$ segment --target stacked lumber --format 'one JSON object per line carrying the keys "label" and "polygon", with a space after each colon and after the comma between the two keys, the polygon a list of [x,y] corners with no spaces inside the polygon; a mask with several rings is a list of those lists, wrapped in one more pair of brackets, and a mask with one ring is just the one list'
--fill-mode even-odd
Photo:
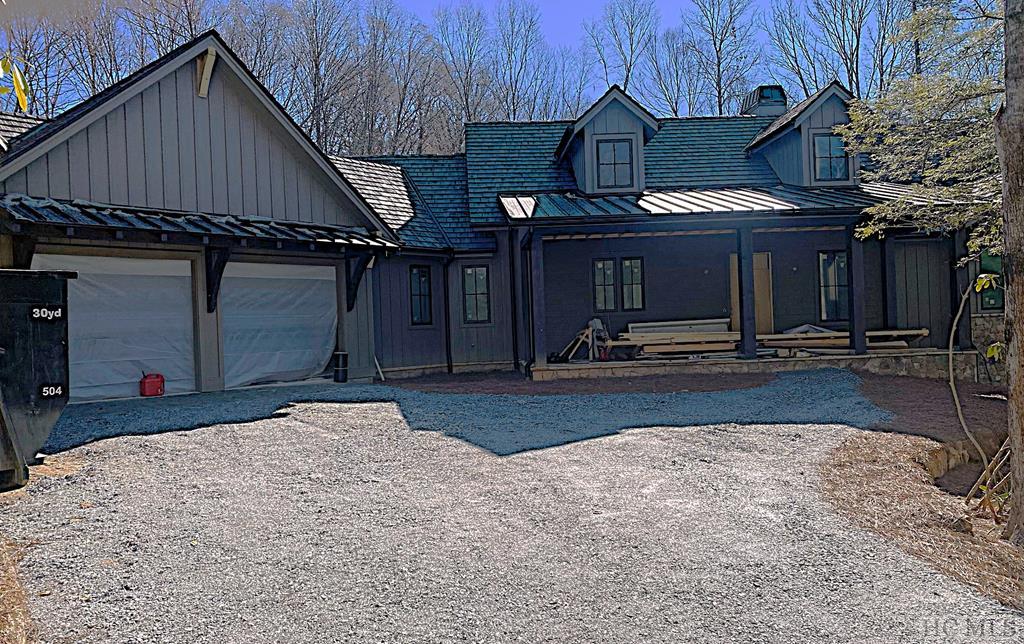
{"label": "stacked lumber", "polygon": [[[741,333],[726,331],[692,332],[635,332],[631,324],[630,332],[621,334],[615,339],[608,342],[609,347],[636,347],[639,355],[691,354],[733,352],[737,350]],[[757,336],[758,346],[767,349],[776,349],[785,354],[791,354],[796,350],[825,354],[848,353],[850,341],[848,332],[842,331],[814,332],[763,334]],[[909,342],[927,336],[928,329],[870,331],[866,333],[869,351],[896,351],[909,349]]]}

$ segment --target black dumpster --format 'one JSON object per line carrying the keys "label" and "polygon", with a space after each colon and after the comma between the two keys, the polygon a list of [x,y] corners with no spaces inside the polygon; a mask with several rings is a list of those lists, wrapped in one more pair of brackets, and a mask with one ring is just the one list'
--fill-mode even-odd
{"label": "black dumpster", "polygon": [[16,270],[0,270],[0,489],[24,484],[28,474],[27,467],[45,443],[69,397],[67,281],[78,276],[72,272]]}

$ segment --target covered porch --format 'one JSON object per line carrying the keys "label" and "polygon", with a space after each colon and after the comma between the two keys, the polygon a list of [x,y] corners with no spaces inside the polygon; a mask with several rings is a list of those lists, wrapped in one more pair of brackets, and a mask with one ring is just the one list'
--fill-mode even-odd
{"label": "covered porch", "polygon": [[[958,288],[968,277],[955,267],[956,239],[910,236],[862,241],[854,234],[863,206],[802,209],[798,212],[719,212],[640,218],[570,220],[532,217],[511,229],[523,252],[523,325],[531,375],[540,378],[674,372],[673,365],[704,365],[709,368],[751,370],[751,362],[776,363],[786,361],[814,366],[816,362],[887,356],[933,356],[948,340]],[[962,322],[954,340],[959,348],[970,350],[969,324]],[[881,372],[903,372],[904,366],[886,366]]]}

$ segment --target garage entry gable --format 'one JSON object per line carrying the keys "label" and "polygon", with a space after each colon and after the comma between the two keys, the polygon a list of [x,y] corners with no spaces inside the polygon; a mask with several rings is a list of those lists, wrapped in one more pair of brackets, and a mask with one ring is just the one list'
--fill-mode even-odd
{"label": "garage entry gable", "polygon": [[394,241],[394,233],[377,218],[330,162],[214,32],[209,32],[173,51],[120,82],[12,141],[9,153],[0,160],[0,191],[174,211],[185,211],[364,227]]}

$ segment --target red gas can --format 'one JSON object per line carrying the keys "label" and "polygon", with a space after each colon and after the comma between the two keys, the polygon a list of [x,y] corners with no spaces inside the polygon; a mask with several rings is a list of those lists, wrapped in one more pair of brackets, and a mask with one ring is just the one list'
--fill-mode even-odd
{"label": "red gas can", "polygon": [[140,395],[144,397],[157,396],[162,396],[164,393],[165,378],[160,374],[144,374],[140,382]]}

